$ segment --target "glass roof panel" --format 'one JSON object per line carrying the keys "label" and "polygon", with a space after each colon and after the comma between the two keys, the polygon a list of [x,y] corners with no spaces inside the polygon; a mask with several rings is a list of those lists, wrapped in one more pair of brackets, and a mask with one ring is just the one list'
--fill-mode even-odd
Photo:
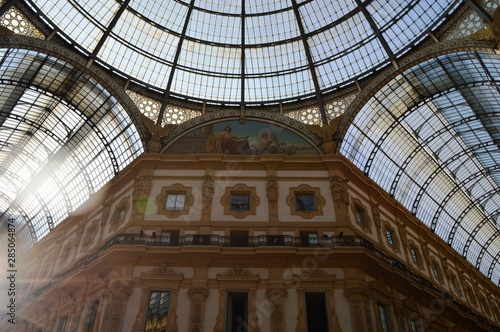
{"label": "glass roof panel", "polygon": [[[246,6],[245,10],[247,14],[255,14],[264,13],[282,10],[286,8],[290,7],[290,0],[246,0],[245,2]],[[297,1],[300,2],[302,1]]]}
{"label": "glass roof panel", "polygon": [[[128,5],[132,11],[139,13],[145,18],[151,21],[149,24],[161,27],[165,27],[174,33],[181,34],[186,20],[188,9],[188,5],[180,1],[174,1],[152,0],[145,1],[141,0],[131,0]],[[142,30],[141,28],[136,30]]]}
{"label": "glass roof panel", "polygon": [[418,217],[422,221],[459,252],[467,254],[467,258],[485,274],[498,275],[498,258],[489,250],[500,246],[500,238],[494,235],[500,227],[496,221],[500,207],[500,200],[498,162],[500,158],[498,122],[498,106],[500,102],[500,76],[496,70],[490,71],[483,59],[488,59],[488,64],[494,67],[500,66],[500,57],[493,59],[490,54],[469,52],[445,55],[411,68],[387,84],[372,97],[357,115],[344,137],[341,152]]}
{"label": "glass roof panel", "polygon": [[[225,16],[198,10],[193,10],[189,22],[186,33],[186,37],[200,41],[207,44],[213,43],[222,44],[226,44],[241,45],[241,17],[235,16]],[[214,20],[217,24],[213,24]]]}
{"label": "glass roof panel", "polygon": [[88,50],[90,54],[97,44],[107,26],[111,21],[118,7],[118,3],[114,1],[98,0],[80,2],[52,0],[46,1],[33,0],[33,4],[39,8],[55,26],[65,32],[69,32],[68,36],[84,49]]}
{"label": "glass roof panel", "polygon": [[358,8],[356,1],[350,0],[341,0],[333,2],[329,0],[321,0],[319,1],[308,1],[303,4],[299,8],[306,33],[308,33],[319,30],[340,20],[349,15]]}
{"label": "glass roof panel", "polygon": [[[241,1],[228,1],[206,0],[200,0],[196,2],[196,6],[203,9],[220,13],[231,14],[241,14],[242,10]],[[273,1],[273,3],[278,4],[284,1]]]}
{"label": "glass roof panel", "polygon": [[300,32],[295,15],[292,9],[267,15],[251,16],[245,17],[245,45],[254,45],[279,42],[282,41],[295,38],[296,39],[300,38]]}
{"label": "glass roof panel", "polygon": [[[372,1],[336,0],[300,1],[278,0],[217,1],[209,0],[191,2],[174,0],[134,1],[128,2],[93,0],[80,4],[73,1],[27,0],[45,15],[52,25],[84,52],[97,54],[96,61],[145,86],[163,90],[169,88],[167,94],[193,101],[206,101],[210,103],[275,103],[300,99],[335,90],[388,65],[393,57],[402,54],[427,35],[427,31],[442,23],[445,15],[456,9],[457,0],[410,0]],[[254,77],[246,84],[237,83],[258,71],[255,61],[266,64],[275,63],[278,68],[291,67],[290,60],[295,58],[297,47],[279,46],[280,55],[269,50],[279,45],[291,45],[301,41],[309,50],[299,56],[307,60],[307,52],[312,55],[308,69],[311,73],[287,74],[272,70],[259,70],[260,78]],[[234,58],[237,49],[246,57],[248,48],[252,48],[251,57],[252,65],[243,66],[244,57]],[[319,89],[306,80],[318,75]],[[373,20],[380,31],[374,31],[369,20]],[[268,93],[269,84],[281,84]],[[242,68],[237,73],[239,77],[233,77],[232,69]],[[214,46],[221,49],[214,52]],[[203,66],[206,71],[198,71]]]}
{"label": "glass roof panel", "polygon": [[431,27],[436,22],[436,18],[440,17],[455,2],[454,0],[442,1],[429,0],[417,2],[414,6],[404,6],[400,1],[383,1],[379,0],[371,2],[367,5],[367,9],[377,26],[381,31],[390,48],[394,54],[399,53],[405,47],[408,40],[417,40],[428,31]]}
{"label": "glass roof panel", "polygon": [[[8,144],[0,144],[0,184],[5,184],[0,200],[7,209],[0,212],[16,218],[23,225],[32,224],[37,237],[29,241],[28,246],[42,237],[97,190],[106,183],[143,151],[141,140],[129,116],[115,98],[95,80],[73,68],[44,54],[33,51],[14,50],[5,53],[5,62],[0,64],[0,75],[4,83],[0,85],[0,103],[11,106],[5,114],[5,119],[0,125],[0,141]],[[9,70],[9,64],[15,61],[21,64],[16,71]],[[39,85],[23,86],[19,84],[20,80]]]}

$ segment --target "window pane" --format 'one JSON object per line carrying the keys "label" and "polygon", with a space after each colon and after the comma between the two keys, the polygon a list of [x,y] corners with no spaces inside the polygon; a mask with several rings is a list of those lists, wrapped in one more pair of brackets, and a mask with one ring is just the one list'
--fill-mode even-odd
{"label": "window pane", "polygon": [[392,245],[394,245],[394,241],[392,231],[386,228],[386,234],[388,242],[389,243]]}
{"label": "window pane", "polygon": [[161,292],[153,291],[150,295],[146,321],[146,325],[145,332],[166,331],[167,327],[167,322],[169,307],[170,296],[170,292]]}
{"label": "window pane", "polygon": [[314,194],[296,194],[296,210],[299,211],[312,211],[316,210],[315,205],[315,199]]}
{"label": "window pane", "polygon": [[166,210],[182,210],[184,209],[185,199],[185,194],[169,194],[167,195],[166,206]]}
{"label": "window pane", "polygon": [[378,305],[379,315],[383,332],[388,332],[389,330],[389,324],[385,306],[383,304],[379,303]]}
{"label": "window pane", "polygon": [[249,202],[250,198],[249,195],[245,194],[241,195],[236,194],[232,194],[231,197],[231,210],[245,210],[245,211],[249,210]]}
{"label": "window pane", "polygon": [[363,224],[364,224],[364,211],[361,207],[357,206],[356,205],[355,211],[356,215],[356,219],[358,223]]}

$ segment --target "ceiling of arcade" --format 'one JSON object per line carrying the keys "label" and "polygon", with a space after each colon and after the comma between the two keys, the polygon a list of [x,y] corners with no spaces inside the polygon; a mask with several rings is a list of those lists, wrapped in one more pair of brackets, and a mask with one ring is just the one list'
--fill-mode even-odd
{"label": "ceiling of arcade", "polygon": [[[20,223],[26,247],[37,241],[144,151],[156,152],[201,124],[243,117],[286,122],[309,140],[315,140],[324,153],[341,153],[385,189],[494,282],[500,283],[500,231],[499,155],[500,56],[492,28],[498,25],[497,1],[402,1],[392,17],[388,12],[390,1],[345,1],[346,9],[326,16],[328,1],[297,1],[250,2],[244,9],[240,4],[224,5],[214,2],[126,2],[92,1],[78,7],[70,1],[0,1],[0,75],[0,186],[0,211],[3,219],[14,218]],[[153,3],[166,13],[178,11],[177,16],[155,14]]]}

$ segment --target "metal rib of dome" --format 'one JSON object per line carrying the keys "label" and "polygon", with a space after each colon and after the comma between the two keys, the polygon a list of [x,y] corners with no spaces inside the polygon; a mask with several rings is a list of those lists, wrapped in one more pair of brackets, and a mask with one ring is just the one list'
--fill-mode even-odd
{"label": "metal rib of dome", "polygon": [[402,73],[374,95],[358,114],[346,133],[341,152],[406,207],[433,231],[496,283],[500,282],[500,193],[499,142],[500,114],[498,108],[500,104],[500,58],[494,54],[465,52],[442,56],[425,62]]}
{"label": "metal rib of dome", "polygon": [[324,0],[312,1],[296,0],[186,1],[95,0],[91,1],[29,0],[30,4],[38,10],[49,24],[79,49],[101,63],[133,81],[157,90],[164,91],[166,95],[212,103],[241,104],[259,104],[313,97],[346,85],[379,69],[405,53],[415,44],[419,42],[459,4],[459,0],[406,0],[397,2],[376,0]]}
{"label": "metal rib of dome", "polygon": [[9,49],[3,48],[0,52],[0,179],[0,218],[14,218],[19,227],[18,232],[20,243],[28,247],[41,238],[111,179],[143,151],[142,143],[135,126],[115,97],[95,80],[70,64],[52,56],[36,51],[13,48]]}

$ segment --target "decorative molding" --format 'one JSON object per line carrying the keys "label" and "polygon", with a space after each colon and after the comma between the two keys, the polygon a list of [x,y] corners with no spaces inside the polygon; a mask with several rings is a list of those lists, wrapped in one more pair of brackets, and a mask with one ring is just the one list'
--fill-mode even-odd
{"label": "decorative molding", "polygon": [[[424,270],[424,259],[420,249],[418,245],[411,239],[410,238],[409,243],[408,250],[410,261],[421,270]],[[415,251],[417,255],[417,261],[414,259],[411,252],[412,248],[416,250]]]}
{"label": "decorative molding", "polygon": [[319,281],[316,279],[329,279],[328,282],[335,282],[336,278],[335,274],[330,274],[320,269],[313,268],[311,269],[302,269],[300,274],[293,274],[294,281],[295,280],[300,280],[300,282],[310,281],[313,282]]}
{"label": "decorative molding", "polygon": [[177,279],[183,279],[184,277],[183,273],[178,273],[176,272],[172,269],[167,267],[167,266],[164,262],[157,267],[153,269],[148,272],[144,272],[141,274],[141,278],[150,277],[165,277]]}
{"label": "decorative molding", "polygon": [[82,244],[83,249],[87,249],[93,245],[94,244],[98,234],[99,220],[100,219],[95,219],[91,224],[87,230],[85,235],[83,239],[83,246]]}
{"label": "decorative molding", "polygon": [[[225,194],[221,197],[220,201],[224,209],[224,215],[230,215],[238,219],[246,218],[249,215],[255,215],[256,213],[257,207],[260,203],[260,198],[257,196],[255,187],[249,187],[246,185],[241,183],[234,186],[225,188]],[[233,195],[248,195],[249,199],[249,206],[248,210],[232,210],[231,197]]]}
{"label": "decorative molding", "polygon": [[485,21],[486,29],[481,30],[474,33],[470,35],[471,39],[483,41],[496,41],[496,48],[500,50],[500,6],[493,12],[493,21],[489,22],[490,21]]}
{"label": "decorative molding", "polygon": [[152,186],[153,176],[139,176],[135,181],[132,196],[132,205],[134,208],[134,213],[138,213],[143,214],[145,213],[147,203]]}
{"label": "decorative molding", "polygon": [[[319,187],[312,187],[307,184],[302,184],[297,187],[289,187],[289,194],[286,199],[286,203],[291,209],[291,214],[294,215],[300,216],[305,219],[310,219],[315,216],[319,215],[323,215],[323,207],[326,205],[324,197],[321,194]],[[305,194],[314,196],[315,206],[315,210],[296,210],[296,194]]]}
{"label": "decorative molding", "polygon": [[[316,137],[309,129],[307,125],[291,118],[280,114],[276,112],[272,112],[261,110],[253,110],[245,109],[245,121],[252,120],[259,121],[281,126],[297,134],[303,138],[321,153],[318,141]],[[163,152],[178,138],[193,130],[208,124],[224,121],[233,120],[240,120],[240,109],[235,109],[233,110],[219,110],[216,112],[210,112],[199,116],[180,124],[170,132],[167,136],[162,139],[162,143],[164,147],[161,152]]]}
{"label": "decorative molding", "polygon": [[[370,216],[366,207],[360,199],[353,197],[352,199],[353,203],[351,206],[351,212],[353,213],[354,217],[354,224],[361,228],[365,233],[371,234],[372,232],[372,221]],[[358,210],[359,208],[362,213],[362,222],[359,222],[356,215],[357,213],[357,208]]]}
{"label": "decorative molding", "polygon": [[[194,203],[194,197],[191,192],[191,188],[183,186],[182,184],[177,183],[167,187],[162,187],[160,195],[156,198],[157,208],[157,213],[160,215],[164,215],[170,218],[175,218],[181,215],[185,215],[189,214],[189,209]],[[166,210],[166,204],[168,194],[185,194],[185,200],[184,205],[182,210]]]}
{"label": "decorative molding", "polygon": [[[389,248],[396,253],[400,253],[401,252],[401,248],[399,239],[396,231],[390,223],[386,220],[382,220],[382,226],[381,230],[383,237],[385,240],[384,242],[388,248]],[[390,231],[392,234],[393,240],[393,244],[390,243],[386,233],[386,229]]]}
{"label": "decorative molding", "polygon": [[248,270],[241,267],[243,266],[237,265],[233,268],[228,270],[222,274],[217,274],[217,280],[222,279],[256,279],[256,280],[260,279],[258,274],[253,274]]}
{"label": "decorative molding", "polygon": [[276,209],[278,198],[278,179],[276,175],[272,174],[268,176],[267,175],[266,182],[267,198],[271,210],[273,211]]}
{"label": "decorative molding", "polygon": [[112,232],[113,231],[116,230],[126,219],[130,206],[130,197],[128,196],[123,198],[122,198],[120,202],[116,207],[112,216],[110,228]]}

